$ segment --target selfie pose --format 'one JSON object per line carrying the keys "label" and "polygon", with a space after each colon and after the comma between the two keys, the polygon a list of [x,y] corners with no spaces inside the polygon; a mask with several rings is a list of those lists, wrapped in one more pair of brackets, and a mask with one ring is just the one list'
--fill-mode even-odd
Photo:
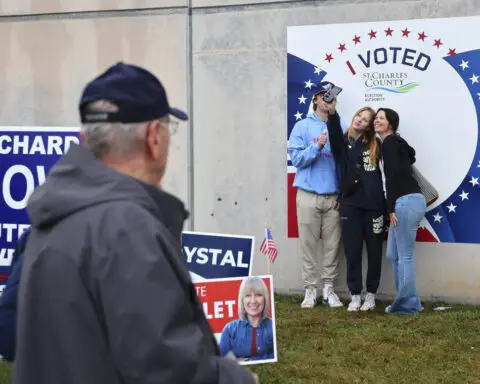
{"label": "selfie pose", "polygon": [[[369,107],[363,107],[356,112],[347,131],[343,133],[334,101],[329,108],[328,130],[333,154],[336,160],[340,185],[340,192],[339,196],[342,233],[347,264],[347,282],[351,297],[351,301],[348,307],[348,311],[366,311],[375,309],[375,297],[381,277],[382,249],[385,227],[385,201],[381,171],[379,167],[381,144],[374,131],[373,122],[375,111]],[[362,266],[363,236],[365,237],[368,259],[368,269],[366,281],[366,293],[362,306],[361,295],[363,289]]]}
{"label": "selfie pose", "polygon": [[394,279],[397,295],[392,304],[386,308],[386,312],[402,314],[411,314],[420,312],[424,310],[417,292],[415,283],[414,248],[418,228],[426,210],[426,201],[416,180],[413,175],[412,165],[416,161],[414,149],[402,138],[397,133],[399,122],[399,115],[393,109],[381,108],[376,113],[374,123],[375,132],[379,134],[382,140],[382,153],[386,183],[387,209],[390,219],[390,226],[388,234],[387,251],[387,258],[392,265]]}
{"label": "selfie pose", "polygon": [[[342,307],[343,305],[334,290],[334,285],[338,275],[339,257],[338,253],[341,237],[340,217],[337,207],[338,184],[335,161],[332,154],[327,134],[328,104],[327,94],[335,87],[331,82],[321,82],[317,87],[312,100],[313,104],[313,112],[308,114],[306,118],[297,122],[294,127],[289,138],[288,150],[292,163],[297,169],[293,186],[297,188],[296,200],[300,246],[302,255],[302,276],[305,289],[305,295],[301,308],[314,308],[317,298],[317,263],[320,233],[323,240],[323,302],[331,307]],[[330,93],[330,98],[335,94]]]}

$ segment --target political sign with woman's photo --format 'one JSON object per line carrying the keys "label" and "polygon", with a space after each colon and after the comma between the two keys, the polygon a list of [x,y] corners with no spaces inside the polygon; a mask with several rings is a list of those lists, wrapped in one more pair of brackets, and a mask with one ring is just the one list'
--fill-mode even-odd
{"label": "political sign with woman's photo", "polygon": [[235,278],[211,279],[194,283],[196,291],[213,332],[218,342],[221,355],[235,359],[242,365],[277,362],[277,349],[273,292],[273,276],[250,276],[245,278]]}

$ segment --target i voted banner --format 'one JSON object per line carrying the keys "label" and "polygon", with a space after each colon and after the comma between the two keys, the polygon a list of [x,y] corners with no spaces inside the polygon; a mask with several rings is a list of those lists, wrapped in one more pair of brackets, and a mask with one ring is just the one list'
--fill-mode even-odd
{"label": "i voted banner", "polygon": [[[218,343],[220,348],[221,355],[235,357],[241,365],[277,362],[277,350],[273,288],[273,276],[251,276],[246,278],[213,279],[206,281],[198,281],[194,283],[196,291],[206,317]],[[256,340],[252,342],[252,332],[258,332],[255,338]],[[252,343],[256,346],[254,354],[252,350]]]}
{"label": "i voted banner", "polygon": [[[299,26],[289,27],[287,33],[287,66],[288,98],[287,131],[288,138],[296,123],[308,118],[312,111],[311,102],[316,83],[330,81],[343,88],[336,107],[342,120],[349,125],[357,110],[363,106],[392,108],[400,115],[399,133],[416,151],[416,166],[439,193],[439,198],[429,207],[417,233],[417,241],[480,244],[480,232],[476,225],[480,212],[480,44],[477,34],[480,16],[469,17],[422,19]],[[288,191],[288,238],[298,238],[294,180],[297,171],[287,153]]]}
{"label": "i voted banner", "polygon": [[2,191],[0,197],[0,293],[4,288],[4,284],[10,273],[12,258],[17,241],[21,234],[30,226],[27,212],[25,208],[30,195],[35,188],[44,182],[50,169],[68,150],[72,143],[79,143],[79,129],[67,127],[0,127],[0,178]]}
{"label": "i voted banner", "polygon": [[187,263],[193,281],[201,281],[206,279],[239,277],[245,277],[250,275],[252,265],[254,249],[254,236],[247,236],[184,231],[182,234],[182,249],[184,257]]}

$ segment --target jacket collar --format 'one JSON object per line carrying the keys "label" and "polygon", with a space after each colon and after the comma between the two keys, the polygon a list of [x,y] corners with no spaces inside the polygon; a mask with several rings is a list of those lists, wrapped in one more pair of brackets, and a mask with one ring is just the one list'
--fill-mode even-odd
{"label": "jacket collar", "polygon": [[170,194],[152,185],[139,181],[139,182],[145,189],[155,203],[160,219],[171,233],[177,238],[180,238],[185,220],[189,218],[189,214],[181,200]]}

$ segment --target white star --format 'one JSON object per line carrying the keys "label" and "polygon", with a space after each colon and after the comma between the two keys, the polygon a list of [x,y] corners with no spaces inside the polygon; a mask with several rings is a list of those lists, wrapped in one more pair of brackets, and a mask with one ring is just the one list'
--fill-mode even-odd
{"label": "white star", "polygon": [[458,207],[452,204],[454,203],[450,203],[450,204],[451,205],[447,206],[449,213],[453,212],[456,213],[455,209]]}
{"label": "white star", "polygon": [[468,197],[469,193],[467,193],[462,190],[462,192],[459,196],[461,197],[462,201],[466,199],[468,199]]}
{"label": "white star", "polygon": [[479,163],[477,166],[479,169],[480,167],[480,160]]}
{"label": "white star", "polygon": [[315,74],[319,75],[321,71],[321,69],[319,67],[315,67],[314,72]]}
{"label": "white star", "polygon": [[305,88],[312,89],[310,88],[314,85],[313,84],[310,79],[306,82],[305,83]]}
{"label": "white star", "polygon": [[294,116],[295,116],[296,120],[300,120],[302,119],[302,115],[304,115],[298,111],[297,112]]}
{"label": "white star", "polygon": [[473,76],[470,78],[469,78],[472,82],[472,84],[479,83],[479,76],[476,76],[474,73]]}
{"label": "white star", "polygon": [[460,65],[464,71],[466,68],[470,68],[469,67],[468,63],[470,62],[462,60],[462,63]]}
{"label": "white star", "polygon": [[480,93],[477,93],[477,95],[480,101]]}
{"label": "white star", "polygon": [[470,181],[469,182],[473,185],[471,186],[475,187],[475,185],[479,185],[478,178],[478,177],[476,178],[472,176]]}
{"label": "white star", "polygon": [[300,104],[305,104],[306,100],[306,99],[302,93],[302,95],[299,99],[298,97],[299,101]]}
{"label": "white star", "polygon": [[434,215],[433,216],[435,222],[439,222],[440,223],[443,216],[441,216],[438,212],[436,213],[438,214]]}

